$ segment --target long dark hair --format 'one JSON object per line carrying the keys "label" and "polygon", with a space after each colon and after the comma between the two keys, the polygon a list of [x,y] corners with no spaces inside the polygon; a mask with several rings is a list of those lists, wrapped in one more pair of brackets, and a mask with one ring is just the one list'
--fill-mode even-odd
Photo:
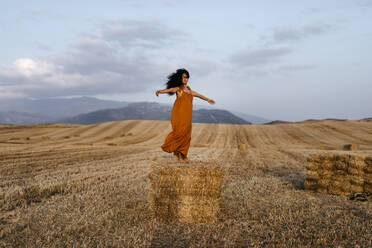
{"label": "long dark hair", "polygon": [[[182,68],[181,69],[177,69],[177,71],[167,76],[168,80],[166,84],[166,87],[167,89],[177,87],[183,85],[182,82],[182,76],[184,72],[186,74],[188,78],[190,77],[189,73],[186,69]],[[174,95],[174,93],[172,92],[171,92],[167,94]]]}

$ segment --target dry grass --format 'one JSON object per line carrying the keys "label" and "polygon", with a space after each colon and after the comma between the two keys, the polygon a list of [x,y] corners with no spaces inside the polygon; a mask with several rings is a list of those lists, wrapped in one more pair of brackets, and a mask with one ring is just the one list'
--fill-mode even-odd
{"label": "dry grass", "polygon": [[[152,121],[123,121],[89,126],[69,125],[0,125],[0,247],[310,247],[371,247],[372,205],[370,201],[362,202],[352,201],[347,197],[304,191],[306,158],[312,154],[334,153],[358,155],[362,157],[372,156],[372,122],[350,121],[341,122],[331,121],[293,124],[259,125],[220,125],[194,124],[188,165],[179,163],[173,155],[162,152],[160,146],[170,130],[170,122]],[[155,167],[174,168],[211,165],[222,169],[223,177],[217,220],[213,223],[158,222],[147,195],[151,190],[151,182],[148,177]],[[104,137],[120,138],[123,133],[127,134],[119,146],[107,146]],[[343,144],[361,144],[359,151],[342,151]],[[33,137],[26,143],[11,141],[11,137]],[[364,167],[365,175],[372,172],[370,167]],[[239,144],[247,144],[247,149],[239,149]],[[372,160],[365,159],[365,163],[372,164]],[[77,147],[76,143],[90,144]],[[361,183],[355,177],[353,183]],[[50,139],[40,139],[47,135]],[[188,199],[190,207],[194,203]]]}

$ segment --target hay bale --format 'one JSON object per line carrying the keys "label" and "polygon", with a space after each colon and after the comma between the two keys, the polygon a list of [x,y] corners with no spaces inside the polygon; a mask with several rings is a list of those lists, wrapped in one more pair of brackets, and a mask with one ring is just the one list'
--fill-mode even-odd
{"label": "hay bale", "polygon": [[362,178],[358,176],[352,175],[348,175],[348,177],[350,181],[351,184],[358,186],[363,186],[364,184],[364,178]]}
{"label": "hay bale", "polygon": [[364,172],[367,173],[372,173],[372,157],[366,157],[365,162]]}
{"label": "hay bale", "polygon": [[317,180],[313,180],[306,178],[304,185],[306,191],[307,190],[317,190],[319,187],[318,182]]}
{"label": "hay bale", "polygon": [[372,195],[372,183],[365,182],[363,188],[364,192],[369,193],[371,193]]}
{"label": "hay bale", "polygon": [[305,189],[317,192],[325,192],[338,195],[346,195],[352,193],[362,193],[372,188],[372,173],[370,173],[372,164],[372,158],[358,155],[344,154],[322,154],[317,156],[313,155],[307,158],[306,172]]}
{"label": "hay bale", "polygon": [[337,159],[334,163],[335,167],[335,169],[343,171],[347,171],[348,165],[346,161],[338,160]]}
{"label": "hay bale", "polygon": [[350,166],[348,169],[348,174],[358,176],[362,176],[364,175],[364,171],[362,170],[357,169]]}
{"label": "hay bale", "polygon": [[196,198],[195,196],[185,195],[180,196],[180,201],[178,215],[179,221],[185,223],[201,222],[206,223],[214,223],[217,219],[217,215],[219,203],[219,199],[214,197],[206,197],[204,196]]}
{"label": "hay bale", "polygon": [[305,170],[312,171],[316,171],[314,172],[318,171],[319,166],[318,165],[317,163],[310,163],[308,162],[305,167],[307,169]]}
{"label": "hay bale", "polygon": [[315,192],[322,193],[328,193],[328,189],[324,187],[318,187]]}
{"label": "hay bale", "polygon": [[324,188],[326,189],[330,183],[331,180],[329,179],[319,179],[318,182],[319,187]]}
{"label": "hay bale", "polygon": [[365,173],[363,177],[364,181],[364,182],[372,184],[372,173]]}
{"label": "hay bale", "polygon": [[350,187],[350,192],[347,193],[360,193],[364,192],[364,186],[352,185]]}
{"label": "hay bale", "polygon": [[350,158],[347,162],[349,166],[349,167],[354,168],[358,170],[363,171],[366,166],[365,158],[360,156],[358,156],[352,155],[354,156],[349,155],[350,157]]}
{"label": "hay bale", "polygon": [[359,150],[360,148],[359,144],[348,144],[344,145],[344,150],[354,151],[355,150]]}
{"label": "hay bale", "polygon": [[334,175],[333,170],[329,170],[319,169],[318,172],[320,178],[325,179],[331,179],[333,176]]}
{"label": "hay bale", "polygon": [[239,144],[238,148],[240,149],[238,150],[244,150],[248,149],[248,145],[246,144]]}
{"label": "hay bale", "polygon": [[332,184],[330,184],[327,190],[327,193],[337,195],[347,195],[348,193],[343,191],[341,187],[338,187]]}
{"label": "hay bale", "polygon": [[166,222],[172,222],[177,221],[186,223],[201,222],[211,223],[217,221],[217,214],[219,210],[219,203],[221,195],[221,191],[223,175],[222,169],[214,167],[196,167],[191,165],[189,166],[177,166],[171,167],[153,168],[149,174],[150,184],[149,201],[151,209],[154,211],[154,217],[159,220]]}
{"label": "hay bale", "polygon": [[317,171],[313,171],[311,170],[307,172],[306,179],[309,180],[318,180],[320,179],[319,175]]}

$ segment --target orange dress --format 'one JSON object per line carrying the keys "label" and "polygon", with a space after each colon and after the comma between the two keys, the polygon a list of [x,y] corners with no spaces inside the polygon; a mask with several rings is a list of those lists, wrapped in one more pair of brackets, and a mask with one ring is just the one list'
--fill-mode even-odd
{"label": "orange dress", "polygon": [[170,132],[166,138],[164,143],[161,147],[164,151],[169,153],[173,152],[177,157],[180,152],[186,159],[189,148],[191,139],[192,121],[192,106],[193,96],[189,93],[182,91],[182,95],[177,97],[176,101],[174,103],[171,115],[172,132]]}

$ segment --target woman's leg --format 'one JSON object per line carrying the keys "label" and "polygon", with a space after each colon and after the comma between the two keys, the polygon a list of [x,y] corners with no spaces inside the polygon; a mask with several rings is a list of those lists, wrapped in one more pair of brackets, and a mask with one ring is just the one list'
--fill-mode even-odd
{"label": "woman's leg", "polygon": [[183,162],[187,162],[188,160],[187,156],[186,156],[180,152],[179,153],[179,161]]}

